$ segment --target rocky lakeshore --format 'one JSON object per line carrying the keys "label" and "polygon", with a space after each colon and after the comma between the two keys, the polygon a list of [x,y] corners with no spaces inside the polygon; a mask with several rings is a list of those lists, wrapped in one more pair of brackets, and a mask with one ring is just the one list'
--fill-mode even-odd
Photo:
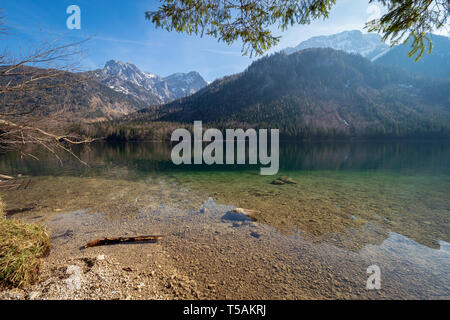
{"label": "rocky lakeshore", "polygon": [[[0,292],[0,299],[13,300],[84,300],[88,299],[101,300],[112,300],[149,299],[153,300],[170,299],[194,299],[199,298],[199,294],[195,287],[196,283],[181,275],[170,264],[164,263],[164,267],[158,263],[153,270],[143,269],[132,263],[119,262],[115,257],[102,254],[97,255],[91,254],[82,254],[78,257],[73,257],[63,260],[50,258],[44,263],[38,283],[26,289],[6,289]],[[159,256],[160,264],[163,259]]]}
{"label": "rocky lakeshore", "polygon": [[[45,224],[51,235],[51,253],[44,259],[39,280],[36,284],[25,289],[4,290],[0,292],[0,299],[263,299],[369,299],[443,297],[447,294],[445,266],[448,262],[448,250],[441,244],[442,250],[430,249],[398,234],[390,233],[381,225],[366,223],[356,228],[348,227],[345,233],[328,233],[321,237],[312,238],[300,230],[286,233],[245,214],[231,205],[218,203],[207,194],[190,189],[185,185],[158,178],[149,178],[138,180],[72,177],[41,178],[25,193],[13,191],[5,195],[5,202],[26,207],[33,202],[33,209],[15,214],[13,218]],[[131,237],[139,235],[163,235],[162,239],[155,243],[124,243],[83,249],[89,241],[105,237]],[[366,289],[367,269],[375,260],[383,270],[383,289],[370,291]],[[404,265],[411,266],[408,272],[398,273]],[[425,280],[418,284],[417,277]]]}

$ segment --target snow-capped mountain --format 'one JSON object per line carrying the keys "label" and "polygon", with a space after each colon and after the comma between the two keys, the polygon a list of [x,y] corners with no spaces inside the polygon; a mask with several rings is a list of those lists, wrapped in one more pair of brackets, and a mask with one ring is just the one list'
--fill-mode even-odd
{"label": "snow-capped mountain", "polygon": [[162,79],[165,81],[173,94],[178,97],[184,97],[195,93],[206,86],[208,84],[201,76],[198,72],[193,71],[189,73],[176,73]]}
{"label": "snow-capped mountain", "polygon": [[164,78],[158,75],[148,72],[143,72],[133,64],[114,60],[111,60],[106,63],[104,68],[89,72],[89,74],[113,90],[132,96],[146,103],[153,104],[162,104],[193,94],[207,85],[207,83],[198,72],[182,73],[177,73]]}
{"label": "snow-capped mountain", "polygon": [[377,34],[364,34],[358,30],[353,30],[351,31],[345,31],[334,35],[313,37],[307,40],[302,42],[294,48],[290,47],[285,49],[284,52],[288,54],[309,48],[331,48],[337,50],[341,50],[350,53],[359,54],[373,61],[377,57],[389,51],[390,47],[381,40],[381,36]]}

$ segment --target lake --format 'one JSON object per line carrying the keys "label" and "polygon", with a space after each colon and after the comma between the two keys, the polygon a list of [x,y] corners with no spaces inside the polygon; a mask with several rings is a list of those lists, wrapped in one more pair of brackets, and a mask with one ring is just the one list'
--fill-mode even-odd
{"label": "lake", "polygon": [[[66,253],[75,252],[83,242],[96,236],[148,233],[162,233],[165,237],[161,245],[179,271],[200,284],[214,284],[214,289],[201,289],[202,297],[210,298],[283,299],[356,299],[380,299],[401,298],[450,299],[450,143],[446,141],[356,141],[347,142],[282,143],[280,147],[280,172],[275,176],[259,176],[259,165],[211,166],[204,165],[176,166],[170,160],[171,146],[165,143],[97,143],[75,149],[78,155],[89,167],[72,158],[65,158],[62,164],[49,154],[37,153],[39,161],[12,153],[0,157],[0,174],[19,175],[32,181],[27,188],[2,188],[1,193],[8,209],[18,217],[47,224],[54,233],[71,230],[75,236],[69,239],[52,241],[56,249]],[[381,290],[367,290],[368,267],[377,265],[381,273]],[[232,212],[235,207],[257,210],[256,221]],[[272,182],[279,177],[286,177],[291,183],[279,185]],[[136,245],[133,250],[147,250]]]}

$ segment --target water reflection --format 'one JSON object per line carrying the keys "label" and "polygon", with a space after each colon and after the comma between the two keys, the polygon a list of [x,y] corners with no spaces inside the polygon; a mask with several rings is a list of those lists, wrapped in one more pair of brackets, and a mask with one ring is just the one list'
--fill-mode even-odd
{"label": "water reflection", "polygon": [[[280,167],[281,171],[342,170],[389,170],[408,173],[446,174],[450,174],[450,150],[448,141],[411,141],[381,142],[372,141],[368,142],[334,142],[298,143],[280,143]],[[100,142],[85,146],[78,146],[74,151],[81,159],[89,164],[91,168],[87,168],[74,159],[66,155],[62,166],[52,155],[38,150],[33,153],[39,157],[40,161],[29,158],[20,158],[15,152],[0,156],[0,170],[5,173],[14,174],[42,175],[71,173],[79,175],[106,170],[113,166],[125,166],[142,174],[165,171],[234,171],[257,170],[259,166],[242,165],[238,166],[221,165],[213,166],[200,165],[182,166],[174,166],[170,159],[171,147],[169,143],[156,142],[134,143],[104,143]]]}

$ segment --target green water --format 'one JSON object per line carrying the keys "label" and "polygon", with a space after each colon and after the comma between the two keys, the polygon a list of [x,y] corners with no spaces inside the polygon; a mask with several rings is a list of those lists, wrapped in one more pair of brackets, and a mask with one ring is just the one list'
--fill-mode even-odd
{"label": "green water", "polygon": [[[280,170],[276,176],[259,176],[259,165],[212,165],[187,165],[175,166],[170,159],[171,146],[164,143],[139,143],[117,144],[99,143],[80,148],[76,153],[91,166],[87,167],[68,157],[62,165],[50,155],[44,154],[39,156],[40,162],[33,159],[20,159],[13,153],[0,158],[0,172],[15,175],[65,177],[90,177],[117,178],[133,181],[141,181],[149,177],[158,178],[188,186],[206,198],[211,197],[218,202],[261,211],[259,220],[273,226],[284,232],[302,231],[316,237],[338,232],[345,232],[348,227],[359,227],[368,222],[380,223],[389,229],[409,237],[422,244],[436,249],[440,240],[450,242],[449,218],[450,198],[450,151],[448,142],[404,141],[400,142],[310,143],[304,144],[282,143],[280,150]],[[277,186],[270,183],[279,176],[287,176],[298,184]]]}
{"label": "green water", "polygon": [[[156,209],[161,204],[182,210],[198,209],[210,197],[215,203],[257,210],[257,223],[273,230],[272,236],[282,242],[297,236],[309,243],[357,254],[364,259],[376,257],[380,261],[390,258],[392,270],[400,268],[394,264],[403,259],[420,270],[410,276],[425,277],[422,270],[435,269],[436,278],[428,279],[430,286],[439,290],[429,294],[411,293],[413,284],[409,283],[406,292],[413,297],[449,296],[449,292],[450,240],[450,142],[421,141],[373,142],[282,143],[280,149],[280,172],[275,176],[259,176],[259,166],[208,166],[204,165],[174,166],[170,159],[171,146],[163,143],[138,143],[116,144],[99,143],[76,150],[82,160],[89,163],[89,168],[68,157],[61,166],[55,158],[45,154],[39,155],[40,161],[19,158],[14,153],[0,157],[0,173],[32,177],[36,187],[20,191],[2,192],[8,207],[23,206],[33,202],[39,215],[55,210],[65,212],[89,208],[105,213],[112,220],[128,215],[132,218],[144,208]],[[286,176],[296,184],[275,185],[270,182],[280,176]],[[336,262],[339,269],[351,268],[347,263]],[[169,221],[182,224],[187,222],[172,216]],[[216,223],[218,218],[211,216],[211,224]],[[390,293],[387,297],[396,296]]]}

